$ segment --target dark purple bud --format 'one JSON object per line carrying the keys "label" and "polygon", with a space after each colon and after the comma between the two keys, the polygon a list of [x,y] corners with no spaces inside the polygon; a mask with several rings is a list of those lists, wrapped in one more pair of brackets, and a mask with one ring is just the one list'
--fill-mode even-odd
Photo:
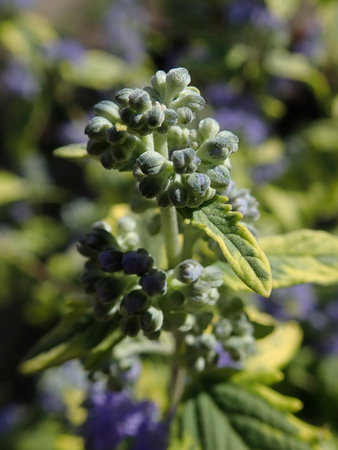
{"label": "dark purple bud", "polygon": [[162,271],[156,270],[152,270],[147,274],[140,278],[140,284],[142,288],[147,294],[151,296],[159,294],[165,294],[167,287],[167,282],[166,273]]}
{"label": "dark purple bud", "polygon": [[100,266],[103,271],[112,273],[117,271],[122,270],[122,263],[123,253],[120,251],[113,249],[108,249],[99,253],[98,258],[98,262]]}
{"label": "dark purple bud", "polygon": [[130,292],[124,296],[120,304],[120,311],[122,315],[127,316],[131,316],[143,313],[146,309],[149,303],[148,297],[141,289],[137,289]]}
{"label": "dark purple bud", "polygon": [[147,251],[143,249],[140,249],[136,251],[130,251],[125,254],[122,259],[122,263],[123,269],[126,274],[133,274],[141,276],[149,272],[152,267],[154,263],[154,259],[149,255]]}

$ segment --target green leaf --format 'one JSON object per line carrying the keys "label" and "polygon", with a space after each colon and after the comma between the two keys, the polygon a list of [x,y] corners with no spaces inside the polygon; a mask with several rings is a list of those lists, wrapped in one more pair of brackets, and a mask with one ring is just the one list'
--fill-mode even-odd
{"label": "green leaf", "polygon": [[297,422],[291,414],[280,411],[269,402],[255,393],[251,392],[245,387],[228,382],[215,384],[205,381],[204,386],[192,380],[192,387],[187,389],[190,394],[184,398],[178,413],[179,435],[182,441],[191,441],[190,450],[273,450],[310,450],[320,437],[320,430],[316,428],[314,434],[304,436],[301,430],[302,423]]}
{"label": "green leaf", "polygon": [[[91,312],[86,312],[83,306],[77,304],[75,308],[69,313],[63,317],[59,324],[46,335],[31,351],[27,358],[21,365],[21,371],[26,374],[30,374],[51,367],[59,365],[71,359],[89,357],[89,362],[94,363],[94,356],[100,355],[102,350],[106,350],[106,339],[108,339],[110,344],[115,344],[107,337],[113,333],[115,340],[119,340],[119,336],[116,332],[119,322],[113,319],[108,322],[96,322]],[[88,352],[96,348],[94,355]],[[98,345],[104,341],[103,348]],[[82,300],[85,305],[85,300]]]}
{"label": "green leaf", "polygon": [[228,199],[225,197],[218,197],[217,199],[205,204],[199,209],[191,210],[187,208],[183,213],[186,219],[194,226],[201,229],[211,238],[217,242],[220,247],[225,258],[237,276],[252,290],[264,296],[269,296],[271,291],[271,284],[272,284],[270,267],[267,257],[245,225],[238,221],[243,217],[240,213],[231,211],[231,205],[225,203]]}
{"label": "green leaf", "polygon": [[88,158],[90,157],[87,152],[86,150],[86,146],[85,142],[80,144],[72,144],[64,146],[58,148],[53,151],[53,155],[57,157],[71,159],[79,159]]}
{"label": "green leaf", "polygon": [[303,229],[277,236],[267,237],[260,240],[260,244],[266,253],[270,262],[273,276],[273,288],[280,288],[308,282],[315,283],[322,285],[330,285],[338,282],[338,237],[332,235],[324,231]]}

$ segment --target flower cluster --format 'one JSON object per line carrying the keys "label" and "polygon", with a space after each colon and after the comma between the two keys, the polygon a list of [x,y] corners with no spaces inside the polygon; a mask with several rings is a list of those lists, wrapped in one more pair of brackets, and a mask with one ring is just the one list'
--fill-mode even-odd
{"label": "flower cluster", "polygon": [[[238,138],[229,131],[221,131],[218,123],[214,119],[208,118],[201,120],[196,129],[189,126],[195,118],[195,113],[203,108],[205,103],[197,88],[190,86],[190,75],[185,68],[175,68],[168,72],[158,71],[151,79],[151,85],[141,89],[124,88],[116,93],[114,102],[106,100],[99,103],[94,107],[95,115],[86,126],[85,132],[89,138],[87,150],[91,156],[98,157],[105,168],[123,171],[133,170],[134,175],[139,184],[139,191],[145,197],[150,199],[155,198],[160,207],[174,206],[178,208],[187,207],[193,208],[214,197],[216,190],[226,189],[230,182],[230,154],[238,150]],[[167,148],[164,155],[159,143],[164,140]]]}

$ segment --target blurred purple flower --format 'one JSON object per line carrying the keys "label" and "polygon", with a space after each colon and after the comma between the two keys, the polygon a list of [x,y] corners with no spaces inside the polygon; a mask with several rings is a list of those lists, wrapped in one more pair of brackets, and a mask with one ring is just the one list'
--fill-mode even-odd
{"label": "blurred purple flower", "polygon": [[217,368],[228,368],[226,367],[238,369],[242,368],[242,364],[240,362],[232,360],[230,353],[223,348],[222,344],[219,341],[214,349],[218,357],[217,362]]}
{"label": "blurred purple flower", "polygon": [[33,210],[30,204],[26,202],[22,201],[20,202],[14,203],[10,208],[10,212],[11,216],[15,221],[19,223],[23,223],[32,218],[33,214]]}
{"label": "blurred purple flower", "polygon": [[285,158],[281,158],[281,159],[273,163],[255,166],[252,171],[252,178],[255,184],[263,184],[277,179],[284,174],[288,166],[288,162]]}
{"label": "blurred purple flower", "polygon": [[86,141],[86,137],[84,131],[85,127],[88,122],[87,118],[83,119],[79,119],[68,122],[63,123],[59,128],[58,135],[61,143],[65,145],[72,143],[82,143]]}
{"label": "blurred purple flower", "polygon": [[23,407],[19,405],[14,403],[10,403],[0,408],[0,436],[7,434],[13,431],[14,428],[23,420],[24,416],[24,412]]}
{"label": "blurred purple flower", "polygon": [[112,392],[104,390],[101,385],[95,385],[91,392],[89,402],[88,416],[83,428],[83,433],[86,443],[86,448],[92,450],[115,450],[121,442],[126,439],[132,443],[130,449],[133,450],[147,450],[153,448],[157,450],[165,449],[167,445],[168,430],[166,424],[157,421],[157,409],[154,403],[146,401],[137,402],[130,397],[130,395],[123,391],[119,392]]}
{"label": "blurred purple flower", "polygon": [[82,44],[75,40],[70,38],[51,42],[45,46],[44,51],[45,56],[47,60],[55,62],[56,61],[67,60],[71,62],[77,62],[81,60],[85,53],[85,49]]}
{"label": "blurred purple flower", "polygon": [[274,290],[268,302],[264,299],[261,303],[265,311],[280,320],[285,320],[296,319],[304,321],[308,319],[315,309],[317,305],[316,297],[312,285],[308,284],[301,284],[291,287]]}
{"label": "blurred purple flower", "polygon": [[35,96],[39,93],[39,89],[38,80],[29,72],[25,66],[12,59],[4,70],[1,75],[1,81],[3,89],[28,100],[32,99]]}
{"label": "blurred purple flower", "polygon": [[234,0],[227,5],[225,11],[225,18],[231,25],[241,25],[250,24],[258,28],[270,28],[274,29],[280,27],[281,23],[266,7],[263,2],[255,0]]}
{"label": "blurred purple flower", "polygon": [[36,0],[0,0],[0,7],[4,6],[7,7],[21,9],[27,8],[28,9],[34,6],[34,4],[38,1]]}
{"label": "blurred purple flower", "polygon": [[149,17],[147,11],[138,0],[117,0],[109,7],[105,17],[106,41],[110,49],[128,62],[138,64],[144,59],[146,53],[145,44],[143,36],[143,32],[149,23]]}
{"label": "blurred purple flower", "polygon": [[229,87],[222,85],[215,84],[209,86],[206,90],[206,96],[208,100],[216,109],[215,117],[222,129],[226,129],[230,130],[244,139],[249,145],[257,145],[264,141],[268,134],[268,129],[258,112],[258,107],[252,98],[244,93],[237,93]]}

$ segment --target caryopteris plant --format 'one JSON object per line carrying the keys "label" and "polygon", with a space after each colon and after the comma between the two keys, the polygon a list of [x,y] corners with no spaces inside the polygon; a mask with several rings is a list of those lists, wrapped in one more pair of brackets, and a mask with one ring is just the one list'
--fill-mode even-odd
{"label": "caryopteris plant", "polygon": [[[245,304],[239,292],[252,291],[268,298],[272,288],[308,281],[321,282],[307,265],[311,246],[316,260],[317,232],[300,232],[292,249],[288,243],[293,234],[263,239],[261,245],[257,242],[254,221],[258,219],[257,203],[248,190],[237,188],[231,178],[231,157],[238,149],[238,138],[230,131],[221,130],[216,120],[207,117],[199,120],[205,101],[196,87],[190,86],[190,76],[186,68],[175,68],[168,72],[158,71],[151,79],[151,85],[140,89],[125,88],[117,92],[113,101],[101,101],[94,107],[95,115],[84,128],[88,139],[86,147],[75,145],[57,149],[56,155],[71,158],[85,156],[95,159],[114,177],[117,171],[131,173],[138,190],[127,205],[113,205],[107,219],[95,224],[79,241],[77,248],[84,258],[82,284],[87,296],[74,297],[69,301],[68,310],[58,326],[38,344],[21,368],[28,373],[54,366],[74,358],[80,358],[91,380],[101,379],[113,391],[126,389],[126,379],[120,374],[136,360],[144,361],[143,373],[156,392],[162,389],[165,422],[171,430],[168,446],[177,449],[227,450],[276,449],[294,450],[314,448],[323,437],[320,430],[308,426],[291,415],[301,407],[298,400],[282,396],[267,386],[282,379],[280,368],[290,360],[300,343],[301,331],[295,323],[280,324]],[[330,283],[336,280],[323,258],[320,276]],[[293,278],[292,270],[295,258],[308,257]],[[332,241],[323,252],[337,254],[337,241],[331,236]],[[113,441],[102,448],[87,444],[90,450],[115,448]],[[273,283],[269,260],[262,248],[266,248],[276,278]],[[130,442],[125,448],[141,448]],[[162,373],[168,386],[163,388]]]}

